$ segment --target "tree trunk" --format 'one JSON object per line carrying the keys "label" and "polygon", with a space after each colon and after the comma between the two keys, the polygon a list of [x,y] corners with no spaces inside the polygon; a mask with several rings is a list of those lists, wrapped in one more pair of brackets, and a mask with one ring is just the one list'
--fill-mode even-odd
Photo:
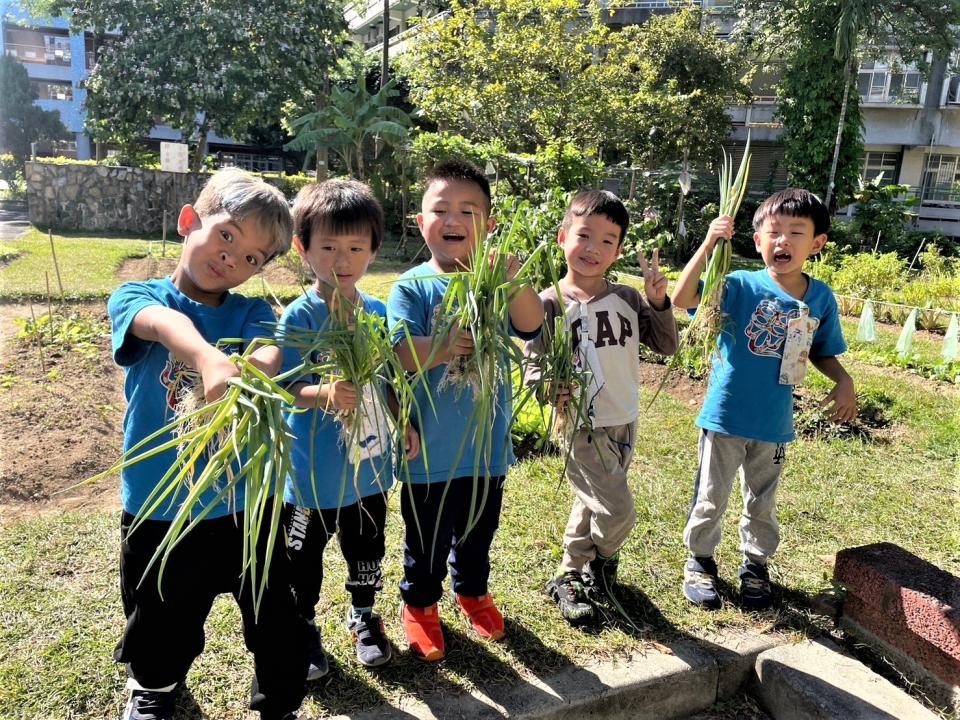
{"label": "tree trunk", "polygon": [[389,65],[389,40],[390,18],[389,8],[390,4],[390,0],[383,0],[383,40],[381,58],[381,67],[380,88],[384,87],[388,81]]}
{"label": "tree trunk", "polygon": [[[329,176],[329,149],[324,145],[318,145],[316,149],[316,167],[315,178],[318,183],[326,180]],[[330,93],[330,82],[329,67],[324,70],[323,89],[316,99],[316,109],[319,113],[326,107]]]}
{"label": "tree trunk", "polygon": [[209,127],[209,120],[204,112],[204,118],[200,125],[198,133],[199,137],[194,155],[191,161],[191,172],[197,173],[201,171],[204,159],[206,155],[207,147],[207,135]]}
{"label": "tree trunk", "polygon": [[844,67],[844,88],[833,155],[824,202],[828,209],[830,209],[834,193],[835,179],[842,139],[843,130],[845,122],[845,117],[848,105],[850,82],[853,60],[853,53],[852,50],[846,61]]}

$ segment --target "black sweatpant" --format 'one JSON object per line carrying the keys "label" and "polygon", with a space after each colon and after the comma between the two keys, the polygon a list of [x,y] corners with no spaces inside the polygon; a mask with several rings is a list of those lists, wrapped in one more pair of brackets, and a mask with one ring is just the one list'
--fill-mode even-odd
{"label": "black sweatpant", "polygon": [[490,477],[463,477],[452,479],[449,483],[405,484],[401,486],[401,511],[405,524],[404,563],[404,577],[400,585],[401,596],[408,605],[420,608],[428,607],[440,600],[448,561],[451,569],[451,579],[454,592],[469,597],[478,597],[487,594],[490,569],[489,551],[499,522],[503,496],[504,476]]}
{"label": "black sweatpant", "polygon": [[287,503],[284,507],[283,520],[292,573],[292,582],[299,611],[308,620],[315,618],[315,607],[319,599],[323,580],[323,553],[330,539],[336,534],[347,568],[346,590],[350,593],[353,607],[370,607],[374,604],[376,592],[382,589],[382,562],[385,552],[385,528],[387,509],[386,494],[376,493],[346,507],[317,510]]}
{"label": "black sweatpant", "polygon": [[[157,584],[159,560],[144,579],[143,572],[168,529],[170,522],[146,520],[131,534],[132,515],[124,512],[121,519],[121,592],[128,625],[113,655],[118,662],[126,663],[128,672],[143,688],[161,688],[184,680],[192,662],[205,648],[204,623],[217,594],[232,593],[242,614],[245,644],[254,657],[255,674],[249,708],[259,711],[264,718],[276,717],[298,709],[306,693],[305,680],[308,666],[306,622],[298,615],[290,585],[289,566],[281,537],[274,544],[268,585],[261,600],[257,617],[254,613],[254,586],[248,574],[242,573],[242,513],[199,522],[173,550],[163,572],[162,599]],[[264,567],[266,536],[264,531],[258,551],[259,567]]]}

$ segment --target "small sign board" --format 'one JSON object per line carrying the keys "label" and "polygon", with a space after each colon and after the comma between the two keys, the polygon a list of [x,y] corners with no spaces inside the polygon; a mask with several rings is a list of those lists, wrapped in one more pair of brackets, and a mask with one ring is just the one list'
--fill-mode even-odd
{"label": "small sign board", "polygon": [[188,149],[188,145],[184,143],[164,142],[160,142],[160,149],[161,171],[185,173],[189,172]]}

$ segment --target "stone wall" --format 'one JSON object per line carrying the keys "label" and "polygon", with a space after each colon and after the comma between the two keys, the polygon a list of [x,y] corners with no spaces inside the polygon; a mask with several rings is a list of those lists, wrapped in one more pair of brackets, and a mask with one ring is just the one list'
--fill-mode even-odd
{"label": "stone wall", "polygon": [[114,230],[141,233],[161,232],[164,209],[168,210],[168,229],[175,228],[176,214],[183,204],[194,202],[209,175],[174,173],[136,168],[88,165],[60,165],[26,162],[25,173],[30,221],[37,225],[63,230],[86,231]]}

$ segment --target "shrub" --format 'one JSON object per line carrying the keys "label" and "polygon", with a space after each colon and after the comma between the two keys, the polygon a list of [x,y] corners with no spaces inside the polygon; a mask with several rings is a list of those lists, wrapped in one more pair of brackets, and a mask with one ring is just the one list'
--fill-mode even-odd
{"label": "shrub", "polygon": [[98,163],[94,160],[80,160],[63,156],[53,156],[49,157],[37,157],[36,162],[48,164],[63,165],[95,165]]}
{"label": "shrub", "polygon": [[843,257],[839,268],[832,276],[834,292],[852,294],[861,297],[878,298],[892,290],[899,289],[905,280],[906,262],[895,253],[893,252],[877,256],[867,253],[862,253]]}
{"label": "shrub", "polygon": [[25,195],[25,183],[21,165],[12,154],[7,153],[5,154],[0,154],[0,181],[6,182],[7,193],[11,198],[20,199]]}

